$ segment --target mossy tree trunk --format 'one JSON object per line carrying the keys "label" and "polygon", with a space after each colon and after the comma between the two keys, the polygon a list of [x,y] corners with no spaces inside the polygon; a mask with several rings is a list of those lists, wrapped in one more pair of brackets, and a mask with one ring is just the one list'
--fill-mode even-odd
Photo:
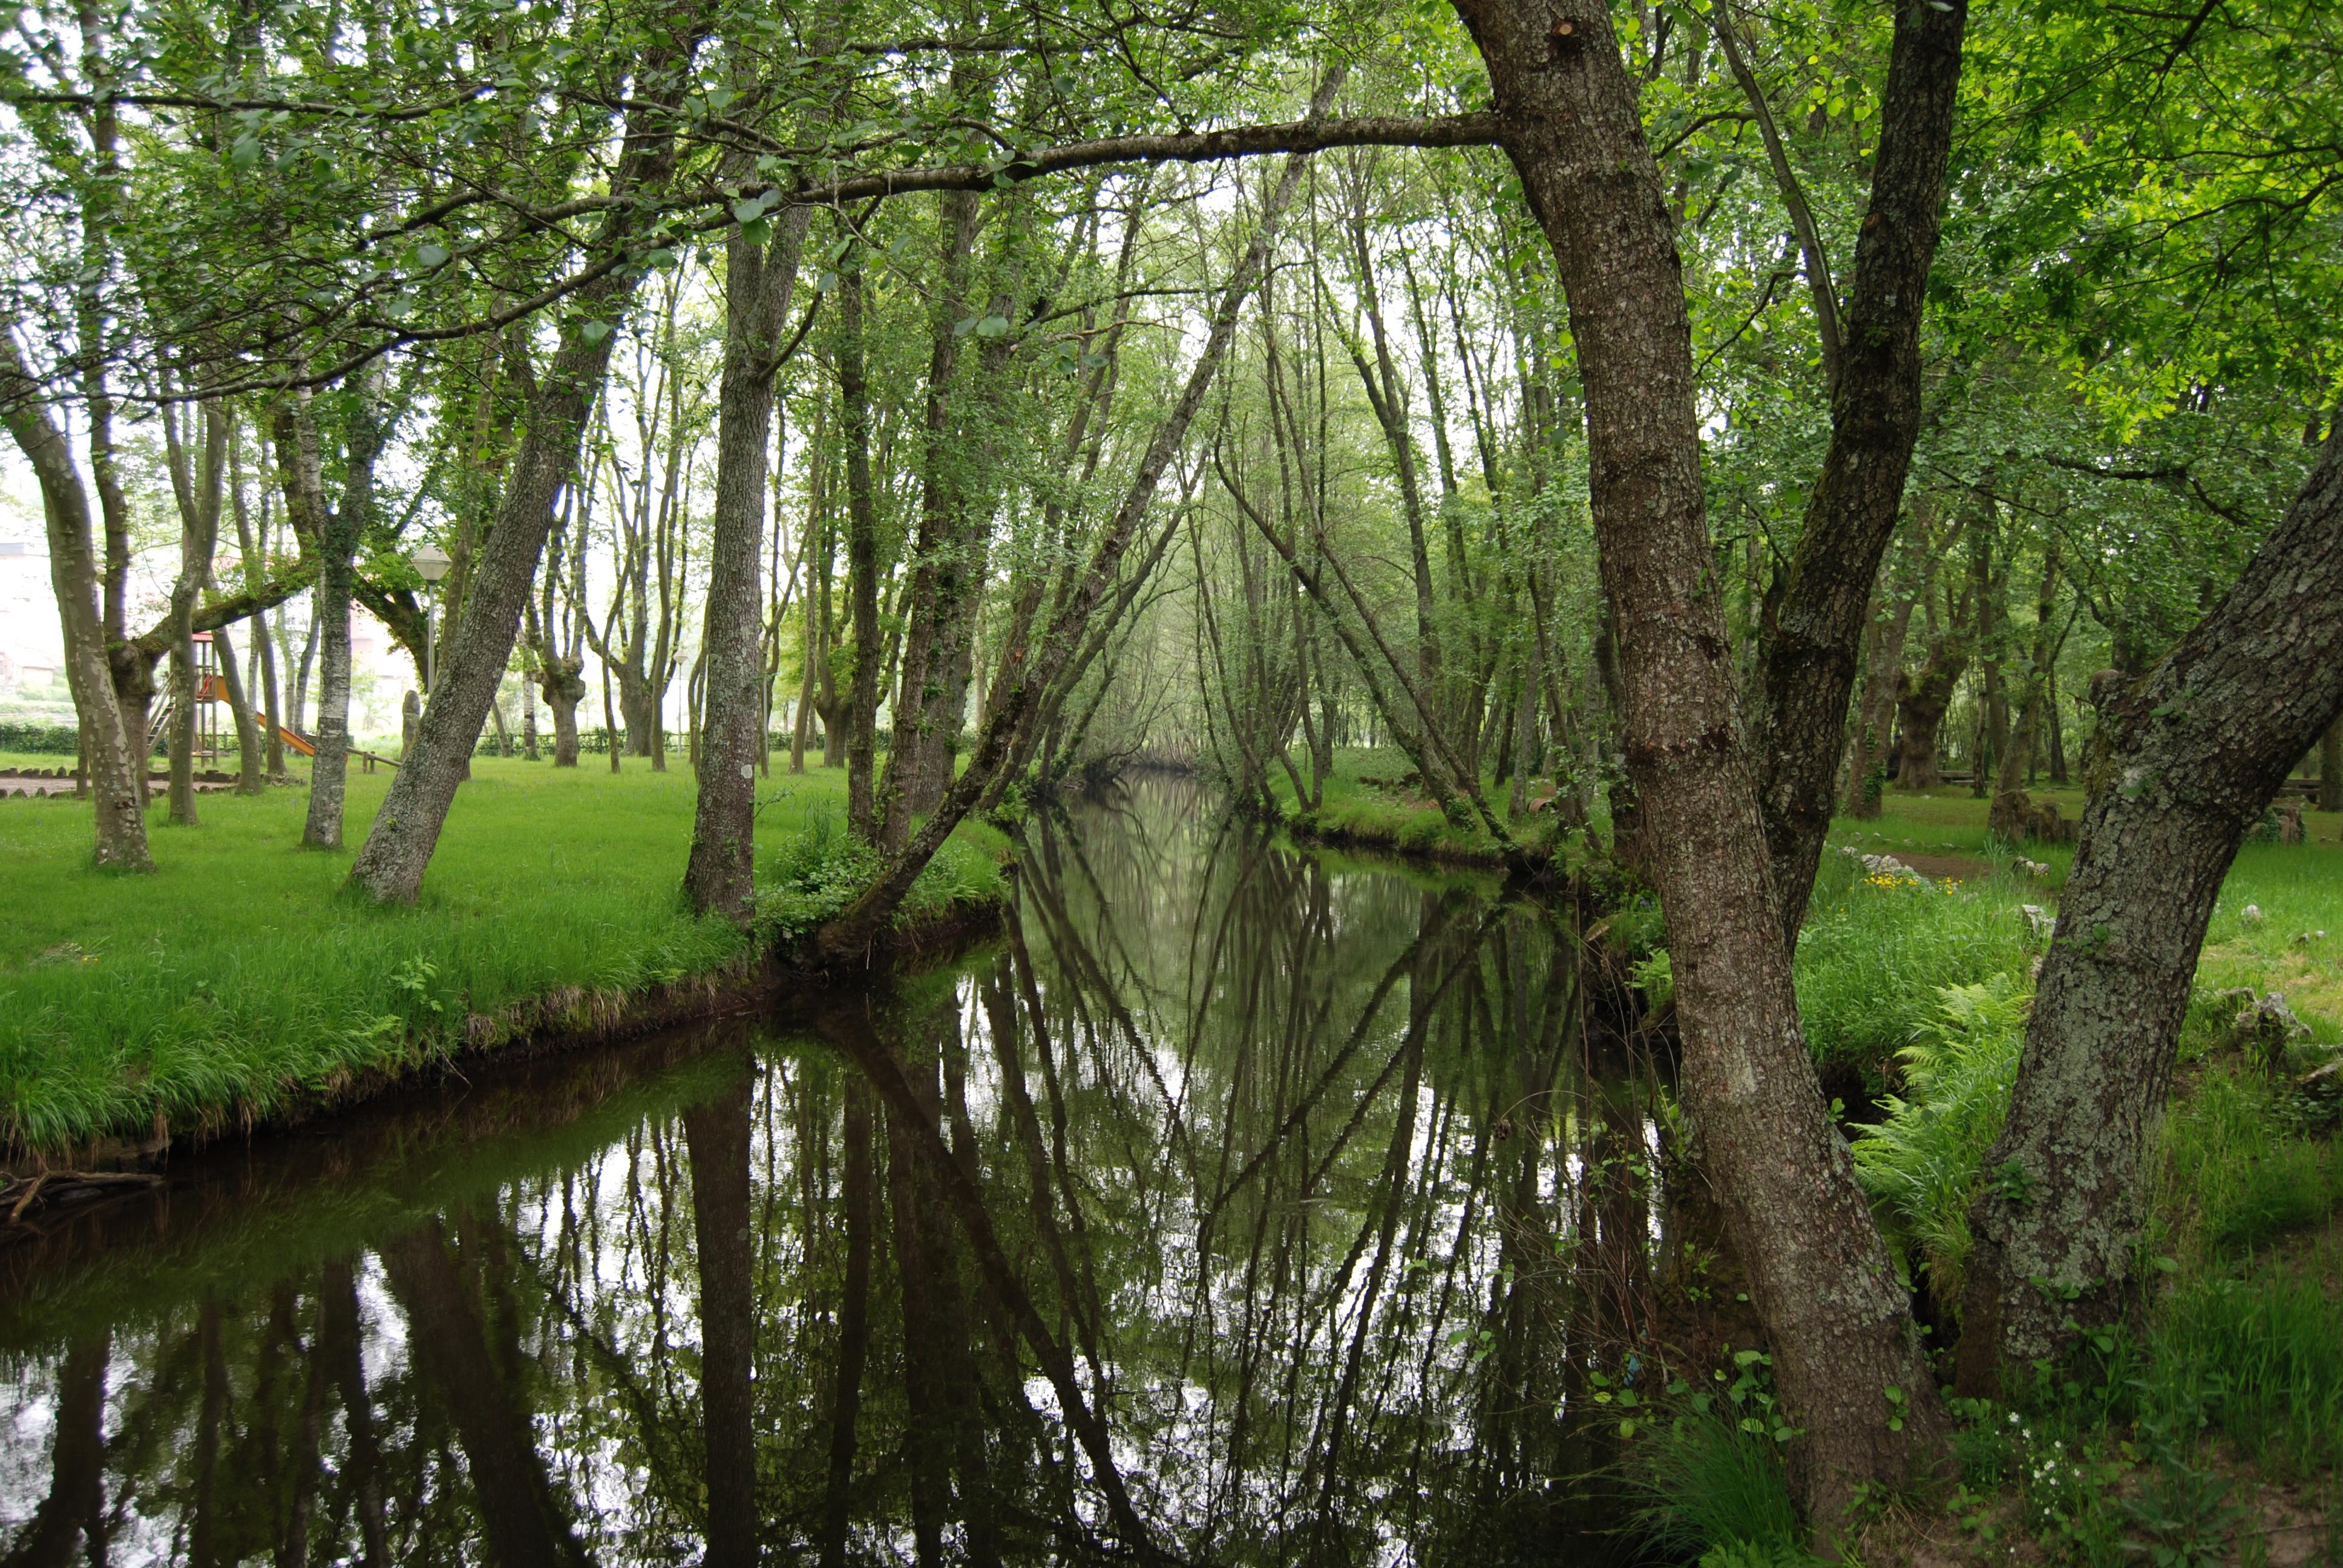
{"label": "mossy tree trunk", "polygon": [[2202,939],[2237,848],[2298,759],[2343,710],[2343,439],[2331,430],[2302,490],[2227,597],[2139,682],[2102,678],[2101,719],[2086,773],[2091,798],[2053,942],[2040,976],[2021,1070],[2005,1130],[1983,1164],[1988,1175],[1970,1213],[1976,1251],[1970,1266],[1959,1369],[1965,1391],[1989,1390],[2001,1367],[2058,1352],[2079,1325],[2111,1321],[2124,1303],[2144,1216],[2153,1127],[2164,1105]]}

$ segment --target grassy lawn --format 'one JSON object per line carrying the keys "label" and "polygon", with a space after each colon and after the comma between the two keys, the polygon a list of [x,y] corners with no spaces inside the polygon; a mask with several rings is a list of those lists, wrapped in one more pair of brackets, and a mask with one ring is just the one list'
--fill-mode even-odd
{"label": "grassy lawn", "polygon": [[[1959,885],[1930,900],[1867,883],[1857,860],[1827,853],[1801,950],[1801,994],[1824,1053],[1868,1058],[1907,1043],[1937,987],[2006,973],[2017,978],[2039,950],[2020,906],[2030,903],[2053,912],[2075,852],[2070,847],[2026,845],[2016,853],[2049,869],[2040,876],[2023,869],[2007,848],[1989,842],[1984,827],[1987,804],[1962,787],[1908,795],[1890,789],[1880,819],[1834,820],[1830,845],[1913,859],[1941,889],[1947,879]],[[2200,993],[2243,987],[2281,992],[2321,1041],[2343,1041],[2343,815],[2308,811],[2305,845],[2247,843],[2236,859],[2211,923],[2197,977]],[[2069,820],[2082,812],[2080,790],[2036,791],[2034,798],[2055,799]],[[1938,858],[1973,861],[1946,879],[1933,868]],[[1880,1003],[1867,1026],[1852,1023],[1868,997]]]}
{"label": "grassy lawn", "polygon": [[[0,927],[0,1145],[50,1147],[103,1133],[136,1135],[261,1115],[365,1070],[404,1069],[496,1040],[498,1010],[558,995],[578,1005],[722,969],[747,954],[749,939],[684,913],[678,894],[689,839],[694,782],[687,768],[657,774],[632,761],[622,774],[482,758],[458,796],[417,907],[382,910],[340,896],[337,890],[391,775],[352,772],[346,853],[306,852],[297,848],[307,791],[277,787],[260,797],[202,796],[198,828],[168,827],[159,803],[149,816],[156,874],[124,878],[91,869],[88,809],[77,803],[25,799],[0,802],[0,877],[8,918]],[[760,783],[759,869],[786,882],[822,869],[843,813],[844,771],[819,769]],[[997,892],[1001,834],[974,823],[963,828],[928,880],[926,906]],[[806,896],[782,889],[780,901],[801,910]]]}

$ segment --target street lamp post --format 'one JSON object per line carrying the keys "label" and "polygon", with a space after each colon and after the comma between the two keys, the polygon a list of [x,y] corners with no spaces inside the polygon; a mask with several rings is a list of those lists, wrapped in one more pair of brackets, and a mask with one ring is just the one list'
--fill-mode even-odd
{"label": "street lamp post", "polygon": [[434,591],[426,605],[425,671],[425,696],[427,702],[435,689],[436,630],[436,587],[447,574],[453,564],[451,558],[435,545],[426,542],[410,555],[409,563]]}

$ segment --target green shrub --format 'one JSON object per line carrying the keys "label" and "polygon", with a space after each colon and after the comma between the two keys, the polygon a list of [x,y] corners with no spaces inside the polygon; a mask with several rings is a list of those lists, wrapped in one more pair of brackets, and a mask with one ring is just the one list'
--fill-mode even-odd
{"label": "green shrub", "polygon": [[1979,983],[1942,987],[1928,1036],[1899,1053],[1907,1096],[1886,1098],[1885,1121],[1863,1128],[1853,1148],[1858,1176],[1885,1230],[1907,1263],[1925,1265],[1938,1302],[1957,1302],[1971,1242],[1967,1214],[1983,1159],[2003,1127],[2022,1049],[2030,998],[2004,975]]}
{"label": "green shrub", "polygon": [[78,731],[74,726],[31,723],[0,722],[0,751],[69,757],[77,756],[79,748]]}
{"label": "green shrub", "polygon": [[[883,860],[878,850],[852,836],[833,812],[813,816],[806,828],[783,843],[759,871],[755,924],[767,940],[800,940],[849,907],[880,873]],[[919,875],[896,918],[897,925],[940,918],[957,910],[999,901],[1007,890],[997,860],[975,845],[950,839]]]}

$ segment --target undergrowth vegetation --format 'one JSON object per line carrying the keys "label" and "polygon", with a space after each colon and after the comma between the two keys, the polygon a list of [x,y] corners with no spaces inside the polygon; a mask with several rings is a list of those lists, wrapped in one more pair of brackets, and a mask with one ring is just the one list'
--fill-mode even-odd
{"label": "undergrowth vegetation", "polygon": [[[554,770],[548,765],[482,759],[460,793],[420,900],[413,909],[378,909],[338,893],[350,855],[298,849],[305,793],[278,788],[255,799],[205,795],[197,829],[166,828],[154,811],[155,875],[126,879],[90,869],[86,806],[27,800],[0,806],[0,868],[11,890],[12,919],[0,938],[0,1146],[53,1148],[106,1133],[143,1137],[265,1117],[369,1072],[394,1074],[500,1040],[525,1024],[590,1023],[624,996],[723,970],[748,957],[750,942],[733,928],[687,914],[679,897],[694,794],[688,770]],[[1001,892],[999,832],[970,823],[946,847],[905,911],[913,922]],[[831,843],[844,774],[818,770],[766,784],[758,835],[767,865],[796,838]],[[378,801],[388,777],[352,774],[348,829],[354,843]],[[843,904],[834,879],[820,898]]]}
{"label": "undergrowth vegetation", "polygon": [[[1939,1550],[1951,1537],[1980,1560],[2023,1557],[2087,1568],[2268,1563],[2280,1532],[2308,1533],[2286,1559],[2343,1561],[2343,990],[2328,930],[2343,934],[2343,855],[2320,846],[2247,846],[2226,886],[2181,1040],[2181,1066],[2165,1120],[2137,1314],[2090,1332],[2071,1362],[2036,1366],[2003,1403],[1955,1401],[1959,1488],[1915,1520]],[[1801,1004],[1818,1060],[1859,1070],[1876,1091],[1876,1114],[1850,1130],[1858,1174],[1903,1268],[1936,1304],[1946,1370],[1970,1248],[1967,1211],[2003,1122],[2024,1044],[2036,961],[2070,851],[2011,849],[1983,836],[1983,803],[1927,797],[1874,824],[1840,824],[1835,838],[1865,854],[1968,859],[1968,875],[1918,877],[1829,854],[1796,958]],[[1628,1473],[1652,1498],[1638,1523],[1662,1557],[1721,1568],[1759,1568],[1802,1560],[1775,1445],[1740,1412],[1679,1401],[1633,1445]],[[1664,1001],[1669,970],[1662,950],[1634,970],[1651,1000]],[[2292,1487],[2298,1510],[2269,1513],[2271,1487]]]}
{"label": "undergrowth vegetation", "polygon": [[[1423,856],[1484,863],[1498,863],[1503,856],[1495,839],[1478,822],[1460,826],[1447,818],[1414,778],[1405,756],[1394,749],[1337,749],[1332,771],[1323,781],[1320,803],[1313,809],[1297,796],[1282,773],[1272,777],[1271,787],[1284,822],[1298,832],[1327,842],[1379,847]],[[1484,797],[1505,821],[1517,844],[1536,859],[1563,856],[1570,839],[1551,809],[1538,809],[1535,799],[1519,819],[1510,813],[1510,784],[1483,778]]]}

